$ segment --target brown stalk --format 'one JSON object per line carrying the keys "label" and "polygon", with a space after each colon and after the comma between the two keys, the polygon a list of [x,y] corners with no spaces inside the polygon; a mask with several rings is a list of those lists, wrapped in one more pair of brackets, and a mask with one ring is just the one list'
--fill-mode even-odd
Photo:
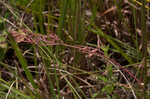
{"label": "brown stalk", "polygon": [[56,34],[52,33],[51,33],[48,35],[37,34],[26,31],[28,30],[23,30],[22,29],[23,33],[19,33],[19,32],[12,30],[14,31],[9,31],[14,38],[17,43],[24,42],[26,42],[32,44],[40,44],[41,41],[45,43],[47,45],[60,45],[68,47],[77,49],[81,52],[89,55],[89,57],[96,56],[100,57],[104,60],[110,63],[111,64],[115,65],[121,70],[122,70],[127,73],[141,85],[141,81],[136,78],[132,73],[128,71],[128,69],[122,67],[119,63],[112,59],[106,56],[105,56],[103,52],[96,48],[91,47],[87,46],[77,45],[70,45],[65,43],[60,39],[59,38]]}

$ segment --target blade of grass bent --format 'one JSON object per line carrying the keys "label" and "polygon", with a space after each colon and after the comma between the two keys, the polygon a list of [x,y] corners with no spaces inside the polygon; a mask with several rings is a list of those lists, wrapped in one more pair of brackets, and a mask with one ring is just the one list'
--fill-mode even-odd
{"label": "blade of grass bent", "polygon": [[[31,99],[32,98],[24,94],[20,91],[14,88],[14,87],[10,89],[12,90],[11,91],[21,96],[22,96],[27,99]],[[8,89],[9,89],[9,87],[8,82],[4,81],[6,80],[0,79],[0,83],[1,81],[0,86],[5,88]]]}
{"label": "blade of grass bent", "polygon": [[34,88],[37,88],[37,85],[35,83],[32,75],[27,67],[28,66],[26,61],[21,52],[17,44],[13,39],[9,33],[8,32],[8,36],[10,40],[10,42],[12,46],[15,51],[17,57],[23,69],[24,70],[28,80],[29,80]]}
{"label": "blade of grass bent", "polygon": [[132,59],[125,54],[127,53],[124,53],[122,49],[112,40],[110,36],[104,33],[103,32],[101,29],[96,28],[96,30],[95,30],[91,28],[87,28],[94,33],[99,35],[105,38],[113,47],[117,49],[124,58],[131,64],[133,63]]}

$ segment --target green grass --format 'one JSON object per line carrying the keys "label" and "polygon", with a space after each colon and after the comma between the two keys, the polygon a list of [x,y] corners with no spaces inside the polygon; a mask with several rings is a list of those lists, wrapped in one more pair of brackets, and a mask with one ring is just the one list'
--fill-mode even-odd
{"label": "green grass", "polygon": [[[149,64],[148,61],[150,56],[147,54],[148,42],[149,40],[148,35],[147,16],[146,11],[149,11],[149,7],[146,5],[149,1],[128,0],[128,2],[113,0],[108,0],[108,2],[101,0],[48,0],[16,0],[5,1],[0,0],[0,7],[0,56],[0,98],[11,99],[48,99],[52,97],[53,99],[70,98],[75,99],[90,98],[94,99],[99,98],[117,99],[126,97],[129,98],[133,97],[139,99],[144,95],[145,99],[149,97],[149,91],[147,87],[149,80],[147,73]],[[39,44],[17,43],[11,35],[10,30],[21,32],[23,28],[33,33],[47,35],[53,32],[66,44],[52,46],[42,42],[42,39]],[[141,89],[138,81],[144,84]],[[117,7],[112,10],[111,7]],[[82,49],[81,46],[85,46]]]}

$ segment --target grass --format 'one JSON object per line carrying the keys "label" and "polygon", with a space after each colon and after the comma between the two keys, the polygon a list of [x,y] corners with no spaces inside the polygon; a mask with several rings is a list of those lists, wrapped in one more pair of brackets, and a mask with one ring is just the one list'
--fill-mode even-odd
{"label": "grass", "polygon": [[108,0],[108,2],[100,0],[61,0],[57,1],[51,0],[15,0],[5,1],[1,0],[0,3],[0,55],[0,98],[11,99],[47,99],[51,98],[56,99],[66,98],[77,99],[89,98],[93,99],[102,98],[114,99],[123,98],[133,98],[138,99],[142,98],[147,99],[150,97],[149,90],[149,80],[148,71],[149,63],[148,44],[149,40],[148,35],[148,14],[149,9],[148,4],[149,0],[145,1],[129,0],[126,1]]}

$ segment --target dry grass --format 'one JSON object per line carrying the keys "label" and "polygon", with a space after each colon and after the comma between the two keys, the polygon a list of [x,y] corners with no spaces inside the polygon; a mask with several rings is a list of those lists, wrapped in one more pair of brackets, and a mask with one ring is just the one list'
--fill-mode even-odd
{"label": "dry grass", "polygon": [[149,37],[148,39],[149,13],[148,2],[131,0],[118,1],[116,0],[108,0],[104,1],[100,0],[87,0],[89,1],[81,0],[59,0],[61,1],[47,0],[16,1],[12,0],[10,1],[4,0],[6,1],[0,1],[0,34],[1,32],[0,41],[0,83],[1,88],[0,91],[0,98],[11,99],[17,99],[21,98],[26,99],[51,99],[59,99],[63,98],[68,99],[86,99],[90,98],[94,99],[105,98],[112,99],[133,98],[138,99],[143,98],[148,99],[149,95],[148,78],[149,55],[147,53],[148,43]]}

